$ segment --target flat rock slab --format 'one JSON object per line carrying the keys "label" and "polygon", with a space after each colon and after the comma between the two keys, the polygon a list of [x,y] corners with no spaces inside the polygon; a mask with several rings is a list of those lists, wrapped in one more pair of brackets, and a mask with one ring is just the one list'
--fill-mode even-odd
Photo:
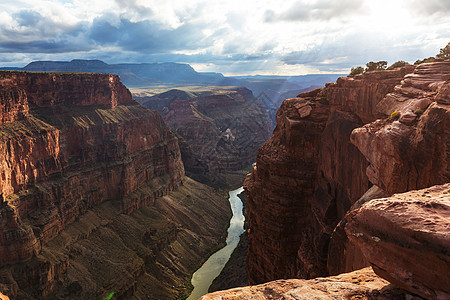
{"label": "flat rock slab", "polygon": [[394,195],[388,198],[377,199],[366,203],[360,208],[348,214],[347,218],[348,223],[345,229],[350,240],[359,247],[378,275],[399,286],[428,299],[450,299],[450,183],[436,186],[425,189]]}
{"label": "flat rock slab", "polygon": [[338,299],[412,299],[422,299],[408,294],[405,291],[395,287],[375,274],[370,267],[349,273],[347,273],[336,276],[306,280],[296,279],[278,280],[258,285],[232,289],[208,294],[199,299],[203,300],[265,299]]}

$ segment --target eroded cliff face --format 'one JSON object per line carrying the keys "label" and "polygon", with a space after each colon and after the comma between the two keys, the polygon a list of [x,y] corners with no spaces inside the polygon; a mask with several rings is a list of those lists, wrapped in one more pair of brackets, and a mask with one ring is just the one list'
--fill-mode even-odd
{"label": "eroded cliff face", "polygon": [[269,120],[264,108],[262,101],[254,97],[251,91],[242,87],[224,87],[207,90],[195,90],[190,91],[174,90],[140,100],[148,107],[159,111],[168,125],[179,138],[182,157],[188,175],[203,182],[219,185],[227,181],[227,174],[241,169],[254,162],[258,149],[269,137]]}
{"label": "eroded cliff face", "polygon": [[409,70],[404,68],[399,70],[387,71],[384,75],[369,73],[355,77],[341,78],[334,84],[329,84],[324,88],[302,94],[297,98],[285,100],[277,114],[277,126],[271,139],[259,150],[256,167],[246,180],[244,186],[249,199],[248,206],[250,231],[249,238],[248,273],[253,284],[275,279],[296,277],[307,278],[328,274],[326,268],[329,238],[334,228],[350,207],[371,186],[365,174],[367,163],[366,159],[350,141],[350,135],[353,129],[363,125],[362,118],[375,118],[376,99],[381,100],[381,96],[393,90]]}
{"label": "eroded cliff face", "polygon": [[[169,204],[150,215],[170,223],[162,232],[129,229],[142,243],[133,248],[135,259],[125,251],[123,255],[134,263],[128,264],[118,257],[114,265],[126,264],[127,278],[100,284],[89,282],[88,278],[98,276],[95,270],[106,263],[110,251],[119,251],[115,243],[130,245],[119,241],[126,238],[127,219],[111,228],[113,220],[123,218],[141,208],[164,206],[155,200],[178,188],[184,179],[184,170],[177,141],[159,114],[141,106],[133,100],[130,93],[120,82],[118,76],[103,74],[30,73],[23,72],[0,72],[0,121],[0,184],[1,200],[0,252],[1,282],[12,298],[44,297],[53,293],[69,294],[77,291],[84,295],[99,296],[110,288],[120,294],[133,293],[133,283],[146,273],[145,268],[155,268],[156,258],[148,264],[150,258],[177,241],[178,234],[184,235],[184,241],[217,244],[219,240],[200,228],[200,224],[189,221],[192,217],[185,205]],[[212,208],[216,204],[202,205],[211,209],[213,217],[204,219],[207,225],[216,220],[225,226],[228,213],[224,208]],[[76,221],[83,223],[80,218],[89,218],[82,234],[68,235],[68,227]],[[78,252],[85,257],[89,247],[79,241],[97,246],[89,252],[96,257],[98,264],[77,259]],[[172,284],[176,293],[196,263],[190,267],[180,264],[185,276]],[[162,239],[161,245],[148,247],[153,256],[137,251],[136,247],[144,247],[154,239]],[[95,207],[114,208],[107,218]],[[69,273],[78,270],[78,278],[85,276],[86,281],[74,280]],[[179,202],[189,196],[188,192],[174,198]],[[66,240],[55,248],[52,243],[60,239]],[[177,213],[184,215],[187,220],[176,220]],[[147,221],[138,217],[140,229]],[[98,247],[96,239],[106,240]],[[207,251],[200,246],[199,253]],[[196,203],[199,195],[191,200]]]}
{"label": "eroded cliff face", "polygon": [[[285,100],[277,114],[277,126],[271,139],[259,150],[256,166],[251,174],[247,176],[244,186],[248,197],[249,249],[247,268],[251,284],[282,278],[308,278],[351,271],[369,265],[359,248],[350,244],[345,234],[345,222],[336,227],[351,207],[378,197],[385,197],[394,193],[444,183],[449,180],[448,165],[449,123],[447,86],[449,82],[449,61],[442,60],[429,64],[423,64],[415,68],[411,66],[391,71],[373,72],[338,79],[335,84],[327,84],[325,88],[301,94],[298,98]],[[395,111],[400,111],[399,120],[390,119],[390,114]]]}

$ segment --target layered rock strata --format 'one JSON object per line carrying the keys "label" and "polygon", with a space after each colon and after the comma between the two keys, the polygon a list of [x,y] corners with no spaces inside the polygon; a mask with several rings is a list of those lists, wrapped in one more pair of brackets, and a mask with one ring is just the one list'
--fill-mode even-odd
{"label": "layered rock strata", "polygon": [[366,125],[353,131],[351,139],[371,165],[367,168],[367,175],[370,181],[390,194],[428,187],[434,185],[448,182],[450,178],[450,110],[449,104],[450,94],[450,63],[446,61],[428,63],[418,66],[412,74],[405,76],[400,85],[396,86],[395,91],[387,95],[377,106],[380,112],[392,116]]}
{"label": "layered rock strata", "polygon": [[[154,205],[141,208],[129,214],[122,214],[119,201],[105,201],[92,208],[64,229],[60,234],[45,245],[39,255],[25,262],[5,266],[0,269],[0,290],[14,299],[103,299],[112,293],[119,299],[175,299],[184,298],[188,290],[191,274],[198,268],[203,260],[223,241],[230,214],[226,194],[192,180],[186,177],[180,187],[167,195],[157,199]],[[141,194],[152,194],[152,188],[145,187],[140,189]]]}
{"label": "layered rock strata", "polygon": [[346,218],[348,223],[345,228],[350,240],[359,247],[378,275],[403,288],[428,299],[450,299],[450,293],[450,266],[450,242],[449,238],[450,218],[450,183],[394,195],[388,198],[383,198],[367,202],[358,209],[351,211]]}
{"label": "layered rock strata", "polygon": [[220,184],[226,181],[226,174],[240,169],[254,162],[258,148],[269,138],[269,120],[261,100],[255,98],[250,90],[240,87],[225,87],[218,89],[202,90],[194,89],[190,91],[178,90],[172,90],[150,97],[139,99],[145,106],[159,111],[168,125],[179,138],[182,158],[188,175],[203,182],[214,184]]}
{"label": "layered rock strata", "polygon": [[345,234],[346,221],[344,217],[351,207],[356,208],[369,200],[411,190],[449,182],[449,169],[450,119],[449,115],[450,63],[447,59],[414,67],[410,66],[392,71],[372,72],[338,79],[335,84],[327,84],[325,88],[301,94],[298,98],[285,100],[277,114],[277,126],[270,140],[259,150],[256,166],[243,185],[248,196],[249,250],[247,265],[250,283],[258,283],[281,278],[308,278],[351,271],[365,266],[369,263],[360,250],[349,242]]}
{"label": "layered rock strata", "polygon": [[371,268],[366,268],[360,270],[331,277],[311,279],[309,280],[291,279],[274,281],[259,285],[232,289],[208,294],[199,299],[204,300],[259,299],[303,299],[307,300],[312,299],[377,299],[381,300],[400,299],[406,299],[417,300],[421,299],[405,292],[386,281],[375,275]]}
{"label": "layered rock strata", "polygon": [[327,84],[325,88],[301,94],[298,98],[285,100],[277,113],[277,126],[270,140],[259,150],[256,167],[243,184],[248,196],[249,232],[249,250],[247,266],[250,283],[258,283],[276,279],[296,277],[309,278],[328,274],[327,268],[329,240],[333,230],[349,209],[371,186],[366,174],[367,160],[350,141],[351,132],[368,121],[375,120],[379,115],[376,111],[376,104],[389,92],[393,91],[407,73],[412,71],[412,66],[395,70],[364,74],[352,77],[339,78],[335,84]]}
{"label": "layered rock strata", "polygon": [[[173,290],[168,295],[179,293],[188,273],[194,270],[202,257],[193,255],[199,261],[175,259],[178,255],[186,255],[179,243],[195,244],[200,247],[190,247],[202,255],[219,241],[220,233],[212,229],[212,222],[220,228],[225,227],[229,212],[202,200],[200,208],[211,210],[211,219],[201,217],[201,212],[192,212],[201,195],[184,192],[175,198],[184,205],[174,204],[173,199],[157,200],[180,186],[185,175],[177,140],[159,114],[141,106],[133,100],[130,93],[120,82],[118,76],[99,74],[0,72],[0,108],[2,124],[0,124],[0,252],[1,282],[12,298],[39,298],[54,294],[66,297],[78,291],[87,297],[99,297],[109,290],[125,295],[136,292],[134,282],[148,278],[146,273],[158,278],[157,272],[179,272],[180,278],[162,289],[161,293]],[[124,276],[99,283],[104,277],[97,272],[117,255],[109,268],[123,271]],[[148,217],[167,224],[158,231],[141,232]],[[157,207],[146,216],[139,215],[137,222],[128,219],[127,215],[148,206]],[[128,233],[136,236],[143,243],[131,248],[138,254],[133,254],[127,248],[132,244],[124,242]],[[83,227],[72,232],[67,228],[76,221]],[[167,268],[173,271],[162,271],[156,265],[164,265],[163,261],[170,261]],[[209,225],[204,229],[191,216],[196,215],[195,219]],[[103,210],[108,211],[108,217],[102,217]],[[165,249],[164,256],[157,255]],[[211,229],[217,237],[210,235]],[[132,221],[141,224],[133,226]]]}

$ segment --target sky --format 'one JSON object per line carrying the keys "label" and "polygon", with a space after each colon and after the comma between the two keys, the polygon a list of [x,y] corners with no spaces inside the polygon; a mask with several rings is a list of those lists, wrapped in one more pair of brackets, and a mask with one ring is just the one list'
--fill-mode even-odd
{"label": "sky", "polygon": [[218,72],[228,75],[297,75],[327,73],[348,73],[351,67],[363,65],[370,61],[387,60],[389,65],[399,60],[411,62],[435,55],[450,41],[450,0],[256,0],[39,0],[0,0],[0,66],[23,66],[32,61],[45,60],[99,59],[111,63],[172,62],[188,63],[200,72]]}

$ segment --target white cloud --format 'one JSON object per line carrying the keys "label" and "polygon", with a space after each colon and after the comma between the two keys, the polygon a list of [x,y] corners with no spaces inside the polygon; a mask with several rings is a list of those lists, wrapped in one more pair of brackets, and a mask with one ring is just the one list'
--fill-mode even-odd
{"label": "white cloud", "polygon": [[43,59],[101,58],[111,63],[125,61],[139,61],[146,62],[161,59],[190,63],[204,70],[228,73],[248,73],[337,72],[373,60],[414,60],[436,54],[450,39],[450,5],[448,0],[430,0],[425,3],[420,0],[367,0],[363,1],[345,0],[288,0],[279,2],[266,0],[230,0],[226,1],[186,0],[74,0],[70,1],[44,0],[17,0],[0,3],[0,61],[8,62],[10,57],[17,58],[16,64]]}

